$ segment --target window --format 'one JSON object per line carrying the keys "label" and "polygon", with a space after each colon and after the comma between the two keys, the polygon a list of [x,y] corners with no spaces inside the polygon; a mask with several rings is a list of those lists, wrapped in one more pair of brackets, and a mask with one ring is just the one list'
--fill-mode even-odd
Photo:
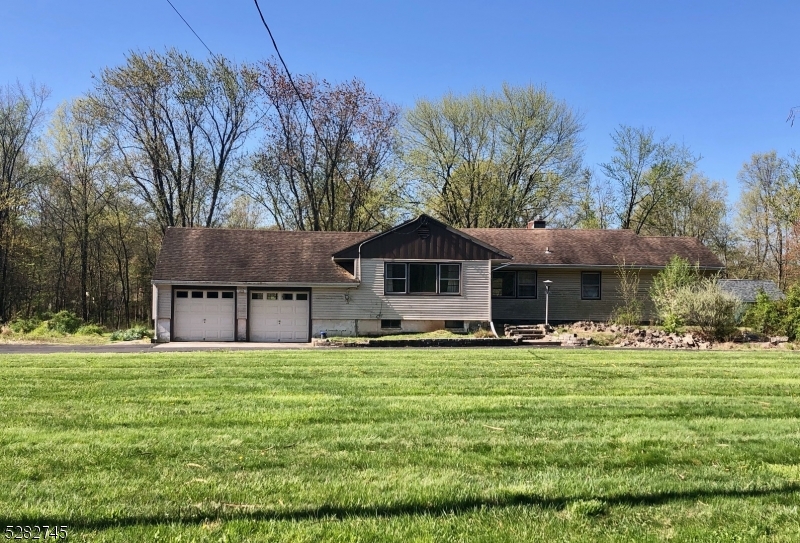
{"label": "window", "polygon": [[398,319],[381,319],[381,329],[397,329],[401,328],[401,321]]}
{"label": "window", "polygon": [[406,293],[406,264],[399,264],[387,263],[385,266],[385,293]]}
{"label": "window", "polygon": [[293,300],[293,294],[291,293],[283,293],[282,296],[282,300]]}
{"label": "window", "polygon": [[203,292],[201,291],[192,291],[191,296],[191,298],[203,298]]}
{"label": "window", "polygon": [[427,294],[460,295],[460,284],[461,264],[411,263],[387,263],[385,265],[384,280],[384,294]]}
{"label": "window", "polygon": [[219,297],[219,293],[216,291],[209,291],[206,293],[206,297],[209,298],[215,298],[215,299]]}
{"label": "window", "polygon": [[409,264],[409,293],[427,293],[436,294],[436,280],[437,264]]}
{"label": "window", "polygon": [[232,299],[234,297],[234,293],[232,292],[222,292],[222,298],[228,299]]}
{"label": "window", "polygon": [[263,300],[264,298],[264,294],[262,293],[252,293],[251,295],[251,299],[254,300]]}
{"label": "window", "polygon": [[446,329],[456,329],[463,330],[464,328],[464,321],[462,320],[445,320],[445,324],[444,325]]}
{"label": "window", "polygon": [[274,292],[268,292],[270,293],[266,293],[266,300],[278,300],[278,294]]}
{"label": "window", "polygon": [[188,291],[177,291],[176,293],[176,297],[179,298],[188,298]]}
{"label": "window", "polygon": [[517,296],[521,298],[537,298],[537,271],[517,271]]}
{"label": "window", "polygon": [[601,299],[601,272],[582,272],[581,277],[581,298],[588,300],[597,300]]}
{"label": "window", "polygon": [[297,293],[296,296],[296,300],[307,300],[308,298],[308,294],[306,293]]}
{"label": "window", "polygon": [[456,264],[442,264],[438,266],[440,271],[439,284],[439,292],[442,294],[460,294],[460,265]]}
{"label": "window", "polygon": [[516,273],[513,271],[495,271],[492,276],[492,297],[514,297],[515,293],[515,281]]}

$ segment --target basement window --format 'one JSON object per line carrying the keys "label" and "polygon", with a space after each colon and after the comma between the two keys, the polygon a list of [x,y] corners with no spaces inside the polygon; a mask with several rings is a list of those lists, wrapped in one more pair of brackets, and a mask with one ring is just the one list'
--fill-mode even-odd
{"label": "basement window", "polygon": [[381,319],[381,329],[401,329],[401,320],[397,319]]}
{"label": "basement window", "polygon": [[445,324],[444,324],[446,329],[452,329],[463,330],[464,328],[464,321],[462,320],[445,320]]}

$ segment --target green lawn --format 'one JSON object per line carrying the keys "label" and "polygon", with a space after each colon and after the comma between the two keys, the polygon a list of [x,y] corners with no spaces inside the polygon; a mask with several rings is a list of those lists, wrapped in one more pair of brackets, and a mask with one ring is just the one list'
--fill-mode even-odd
{"label": "green lawn", "polygon": [[67,524],[72,541],[489,541],[800,541],[800,356],[791,352],[696,352],[511,349],[429,350],[317,350],[220,353],[156,353],[141,355],[0,355],[0,525]]}

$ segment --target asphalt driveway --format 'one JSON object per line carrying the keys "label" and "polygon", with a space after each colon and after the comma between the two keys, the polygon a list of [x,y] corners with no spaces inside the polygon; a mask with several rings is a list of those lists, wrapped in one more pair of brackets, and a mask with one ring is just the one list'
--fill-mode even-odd
{"label": "asphalt driveway", "polygon": [[309,343],[273,343],[217,342],[174,342],[159,344],[137,343],[118,343],[103,345],[77,345],[55,344],[20,344],[12,343],[0,344],[0,356],[7,354],[42,354],[65,353],[128,353],[161,352],[208,351],[289,349],[308,348],[313,346]]}

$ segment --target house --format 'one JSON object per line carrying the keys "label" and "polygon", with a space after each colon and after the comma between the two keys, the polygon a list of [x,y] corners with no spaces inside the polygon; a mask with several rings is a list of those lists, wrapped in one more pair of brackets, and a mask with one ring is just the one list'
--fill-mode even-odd
{"label": "house", "polygon": [[775,282],[770,280],[725,279],[717,281],[720,289],[734,296],[746,304],[755,304],[758,293],[762,291],[768,296],[770,300],[780,300],[786,297]]}
{"label": "house", "polygon": [[533,221],[524,229],[455,229],[425,214],[381,233],[169,228],[165,235],[153,277],[153,313],[158,341],[225,341],[306,342],[324,331],[331,335],[364,335],[440,329],[467,329],[480,323],[543,322],[545,310],[544,280],[552,281],[549,296],[549,321],[607,320],[619,301],[615,271],[620,264],[640,270],[640,294],[645,298],[653,276],[676,254],[712,273],[723,269],[719,260],[695,238],[642,237],[628,230],[570,230],[545,228],[544,221]]}

